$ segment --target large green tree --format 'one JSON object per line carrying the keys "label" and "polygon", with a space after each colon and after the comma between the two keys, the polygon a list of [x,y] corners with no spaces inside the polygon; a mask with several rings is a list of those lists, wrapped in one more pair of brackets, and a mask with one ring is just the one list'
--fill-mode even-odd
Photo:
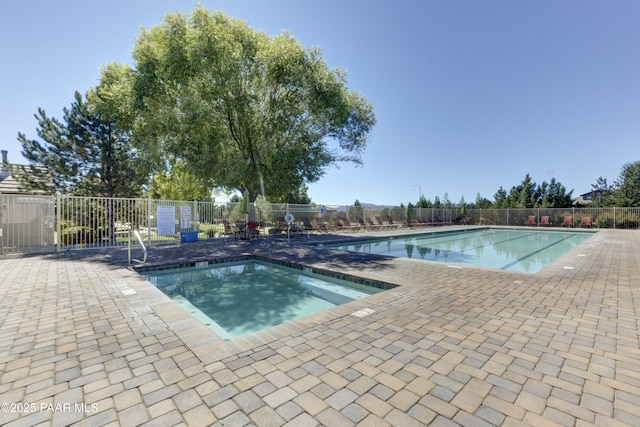
{"label": "large green tree", "polygon": [[28,139],[24,133],[18,133],[18,139],[22,145],[22,154],[30,163],[29,174],[21,174],[25,180],[22,184],[30,189],[42,191],[51,194],[58,192],[89,196],[128,197],[140,195],[148,178],[147,171],[143,166],[138,152],[130,147],[130,133],[120,128],[114,120],[105,116],[84,99],[77,91],[70,108],[63,108],[63,120],[47,116],[43,109],[39,109],[35,116],[38,122],[37,132],[39,139]]}
{"label": "large green tree", "polygon": [[607,207],[615,205],[615,198],[614,189],[613,185],[608,184],[607,179],[601,176],[596,180],[596,184],[592,184],[592,189],[591,193],[592,197],[590,206],[599,207]]}
{"label": "large green tree", "polygon": [[153,176],[150,185],[149,196],[155,199],[173,200],[206,201],[211,201],[212,197],[211,185],[203,181],[189,170],[181,162],[171,162],[170,169],[160,171]]}
{"label": "large green tree", "polygon": [[548,184],[545,180],[537,190],[538,194],[538,198],[536,202],[536,207],[549,208],[566,208],[572,206],[572,196],[573,190],[567,192],[566,187],[559,182],[553,177]]}
{"label": "large green tree", "polygon": [[635,207],[640,206],[640,160],[623,165],[620,175],[614,185],[614,192],[616,205],[620,207]]}
{"label": "large green tree", "polygon": [[494,207],[497,208],[565,208],[572,206],[572,196],[573,190],[567,192],[566,187],[554,178],[549,182],[544,181],[539,185],[535,183],[528,172],[520,184],[512,187],[508,194],[501,186],[494,196],[495,200]]}
{"label": "large green tree", "polygon": [[155,142],[155,152],[169,152],[206,180],[210,179],[220,188],[248,193],[252,201],[260,193],[272,201],[281,201],[307,184],[317,181],[330,165],[343,161],[359,163],[375,120],[372,107],[363,96],[346,88],[346,74],[342,69],[329,69],[317,48],[308,49],[288,33],[271,36],[253,29],[245,23],[199,6],[189,15],[169,13],[160,25],[142,31],[135,44],[133,69],[110,73],[132,77],[132,100],[137,116],[135,123],[136,142]]}

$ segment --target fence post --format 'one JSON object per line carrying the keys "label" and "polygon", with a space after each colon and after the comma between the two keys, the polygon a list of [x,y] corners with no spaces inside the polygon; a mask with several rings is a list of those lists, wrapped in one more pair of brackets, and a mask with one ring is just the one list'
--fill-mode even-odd
{"label": "fence post", "polygon": [[56,199],[56,233],[57,237],[56,252],[60,252],[61,248],[61,210],[62,212],[61,194],[57,192]]}
{"label": "fence post", "polygon": [[[198,222],[198,207],[197,203],[199,203],[195,200],[193,201],[192,216],[192,227],[191,231],[199,231]],[[194,230],[194,226],[195,226],[195,230]]]}
{"label": "fence post", "polygon": [[614,205],[613,210],[613,227],[615,230],[616,226],[616,208]]}
{"label": "fence post", "polygon": [[0,255],[4,254],[3,253],[4,240],[3,233],[3,213],[2,215],[3,207],[3,197],[1,191],[0,194]]}
{"label": "fence post", "polygon": [[151,213],[152,206],[152,202],[151,197],[148,197],[147,210],[147,246],[150,246],[151,242],[151,233],[152,235],[151,228],[152,230],[151,223],[151,219],[152,211]]}

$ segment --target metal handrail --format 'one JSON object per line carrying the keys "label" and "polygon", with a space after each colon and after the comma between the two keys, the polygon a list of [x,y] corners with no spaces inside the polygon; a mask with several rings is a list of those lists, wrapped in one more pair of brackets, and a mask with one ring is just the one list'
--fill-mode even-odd
{"label": "metal handrail", "polygon": [[141,263],[142,264],[146,263],[148,252],[146,246],[145,246],[143,241],[138,230],[133,230],[133,232],[130,228],[129,232],[128,247],[128,261],[130,265],[132,261],[131,252],[131,238],[132,232],[143,249],[144,257]]}

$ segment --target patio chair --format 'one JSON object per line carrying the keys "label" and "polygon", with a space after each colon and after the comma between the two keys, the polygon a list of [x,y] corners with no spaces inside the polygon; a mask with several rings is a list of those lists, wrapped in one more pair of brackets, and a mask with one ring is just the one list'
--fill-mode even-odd
{"label": "patio chair", "polygon": [[314,227],[311,223],[310,218],[306,216],[302,216],[304,217],[301,217],[302,224],[302,228],[304,228],[306,232],[309,232],[314,231],[319,232],[319,227]]}
{"label": "patio chair", "polygon": [[277,217],[278,225],[276,229],[276,232],[284,233],[288,236],[293,236],[305,234],[308,232],[300,226],[294,222],[288,223],[284,217]]}
{"label": "patio chair", "polygon": [[221,234],[222,236],[226,236],[228,240],[232,237],[235,237],[235,232],[232,227],[228,220],[224,219],[221,222],[224,228],[223,230],[224,230]]}
{"label": "patio chair", "polygon": [[429,225],[427,221],[426,221],[421,217],[417,216],[415,217],[414,217],[409,225],[410,226],[426,227]]}
{"label": "patio chair", "polygon": [[531,226],[536,226],[536,223],[535,216],[528,216],[528,219],[526,225]]}
{"label": "patio chair", "polygon": [[326,232],[328,232],[330,231],[330,227],[328,223],[326,222],[322,216],[317,216],[316,218],[316,222],[318,226],[318,230]]}
{"label": "patio chair", "polygon": [[546,226],[546,227],[550,226],[550,217],[548,216],[542,216],[540,221],[539,226]]}
{"label": "patio chair", "polygon": [[284,217],[276,217],[277,224],[274,230],[274,234],[283,233],[287,233],[289,228],[289,224],[286,221]]}
{"label": "patio chair", "polygon": [[573,227],[573,220],[572,216],[565,216],[563,219],[563,224],[562,222],[561,227]]}
{"label": "patio chair", "polygon": [[367,224],[365,222],[363,217],[361,216],[356,216],[356,220],[360,228],[361,228],[364,230],[368,228]]}
{"label": "patio chair", "polygon": [[342,227],[343,230],[348,231],[357,231],[361,228],[360,227],[359,225],[351,224],[348,219],[345,213],[341,215],[338,215],[334,218],[334,222],[338,221],[339,224],[336,224],[337,227]]}
{"label": "patio chair", "polygon": [[234,238],[236,239],[240,238],[242,240],[247,240],[249,239],[248,222],[242,221],[240,220],[235,222],[234,229]]}
{"label": "patio chair", "polygon": [[337,216],[334,216],[333,218],[334,230],[338,232],[345,231],[347,231],[347,229],[345,225],[343,223],[341,218]]}
{"label": "patio chair", "polygon": [[380,228],[379,224],[373,223],[375,222],[371,219],[372,218],[368,216],[366,218],[367,224],[368,224],[370,229]]}
{"label": "patio chair", "polygon": [[246,230],[246,235],[247,239],[259,239],[260,230],[259,229],[259,223],[255,221],[250,221],[247,223]]}
{"label": "patio chair", "polygon": [[398,223],[394,223],[392,218],[391,215],[387,215],[387,217],[388,225],[391,226],[401,227],[402,225]]}
{"label": "patio chair", "polygon": [[380,216],[375,216],[376,221],[379,226],[382,227],[386,228],[393,227],[395,228],[397,226],[389,224],[385,224]]}
{"label": "patio chair", "polygon": [[589,216],[582,217],[579,227],[592,227],[591,217]]}

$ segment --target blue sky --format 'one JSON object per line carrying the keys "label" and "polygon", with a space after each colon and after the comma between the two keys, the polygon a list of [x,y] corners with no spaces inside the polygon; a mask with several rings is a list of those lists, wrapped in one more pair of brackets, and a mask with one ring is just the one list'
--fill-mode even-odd
{"label": "blue sky", "polygon": [[[319,46],[329,66],[347,69],[349,89],[360,91],[373,105],[378,119],[360,168],[348,163],[327,170],[327,174],[308,189],[313,201],[325,204],[369,203],[397,204],[417,201],[420,189],[429,200],[446,193],[453,202],[474,200],[478,194],[491,200],[500,185],[507,190],[520,183],[528,172],[537,184],[554,177],[577,195],[589,191],[600,175],[613,183],[625,163],[640,160],[640,3],[636,0],[597,1],[431,0],[325,0],[313,2],[290,0],[203,0],[199,4],[248,22],[252,27],[272,35],[288,30],[307,47]],[[36,138],[34,113],[42,106],[49,116],[62,117],[62,108],[71,104],[75,90],[83,93],[98,82],[100,67],[113,60],[127,62],[140,28],[157,25],[168,11],[191,11],[196,2],[173,0],[113,0],[108,2],[23,0],[5,3],[0,19],[0,148],[8,150],[10,162],[24,163],[16,136],[19,131]]]}

